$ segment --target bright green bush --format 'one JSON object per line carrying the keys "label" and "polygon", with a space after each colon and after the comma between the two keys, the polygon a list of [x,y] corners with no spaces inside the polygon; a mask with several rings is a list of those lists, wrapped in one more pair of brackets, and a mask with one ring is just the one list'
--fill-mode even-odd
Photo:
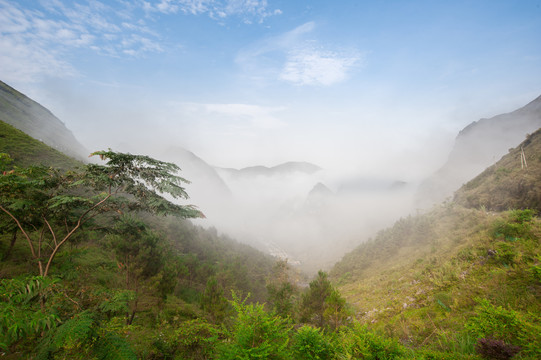
{"label": "bright green bush", "polygon": [[477,315],[470,318],[466,324],[466,330],[477,339],[489,339],[501,340],[506,343],[522,347],[521,354],[527,356],[533,356],[533,358],[541,358],[541,316],[534,314],[530,314],[524,315],[514,310],[492,305],[487,299],[481,299],[476,309]]}
{"label": "bright green bush", "polygon": [[215,326],[202,319],[194,319],[182,323],[175,333],[178,343],[179,350],[178,352],[182,358],[197,359],[208,359],[213,357],[215,353],[218,340],[222,332]]}
{"label": "bright green bush", "polygon": [[498,238],[502,237],[506,240],[515,240],[519,238],[530,236],[531,224],[535,214],[534,210],[527,209],[525,210],[514,210],[509,212],[508,220],[498,220],[494,223],[493,234],[494,238]]}
{"label": "bright green bush", "polygon": [[480,299],[476,310],[477,315],[469,319],[466,325],[466,329],[477,338],[492,338],[518,344],[525,335],[525,324],[514,310],[508,310],[501,307],[492,305],[487,299]]}
{"label": "bright green bush", "polygon": [[384,360],[401,359],[406,353],[406,349],[396,340],[379,335],[371,331],[364,325],[356,323],[351,327],[343,327],[339,330],[336,341],[338,348],[337,352],[343,357],[347,359],[353,359]]}
{"label": "bright green bush", "polygon": [[37,359],[49,359],[53,358],[66,359],[86,359],[111,360],[133,360],[137,359],[136,355],[131,346],[124,337],[120,336],[114,329],[114,327],[107,325],[103,326],[96,320],[97,314],[87,311],[83,311],[69,319],[52,331],[41,342],[38,353]]}
{"label": "bright green bush", "polygon": [[219,359],[289,359],[290,357],[288,353],[289,335],[291,328],[286,320],[278,316],[274,316],[267,313],[262,304],[246,304],[246,299],[242,300],[232,291],[233,299],[231,304],[238,314],[232,327],[227,333],[228,339],[222,343],[219,349]]}
{"label": "bright green bush", "polygon": [[296,333],[293,337],[293,344],[292,346],[295,359],[303,360],[320,359],[332,359],[334,354],[333,346],[320,329],[307,325],[305,325],[298,329]]}
{"label": "bright green bush", "polygon": [[54,328],[59,321],[59,318],[54,308],[41,306],[42,303],[55,297],[57,292],[55,287],[58,281],[57,279],[45,278],[38,276],[28,277],[10,279],[4,279],[0,280],[0,349],[8,350],[10,346],[20,340],[29,341],[34,340]]}

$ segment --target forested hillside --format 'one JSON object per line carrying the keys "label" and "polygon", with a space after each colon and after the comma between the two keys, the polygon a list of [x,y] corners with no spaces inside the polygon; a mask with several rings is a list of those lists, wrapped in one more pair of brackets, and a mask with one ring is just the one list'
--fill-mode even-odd
{"label": "forested hillside", "polygon": [[[143,358],[154,351],[151,342],[157,339],[152,329],[173,321],[181,322],[201,318],[222,319],[228,312],[232,291],[252,302],[265,300],[267,296],[266,281],[273,268],[274,261],[271,257],[219,234],[214,229],[206,230],[181,219],[200,215],[195,208],[167,205],[135,183],[120,188],[117,199],[85,218],[85,213],[107,198],[103,192],[111,191],[97,185],[100,181],[113,179],[117,172],[105,173],[116,165],[84,165],[47,146],[5,123],[0,123],[1,148],[0,257],[1,298],[0,315],[0,345],[7,359],[56,357],[81,358],[91,353],[100,358],[130,358],[130,354]],[[132,169],[148,183],[153,183],[150,174],[162,164],[144,158]],[[123,161],[123,155],[105,152],[98,155],[109,160]],[[126,353],[102,357],[98,353],[111,351],[116,345]],[[174,213],[179,209],[181,218],[157,216],[162,213]],[[94,350],[88,347],[98,339],[114,342],[110,344],[97,343]],[[129,161],[122,164],[123,169],[139,157],[128,156]],[[163,191],[170,193],[172,184],[162,183]],[[152,201],[137,200],[140,193]],[[128,343],[122,337],[130,332]],[[151,162],[144,171],[145,161]],[[143,348],[135,348],[141,341]]]}

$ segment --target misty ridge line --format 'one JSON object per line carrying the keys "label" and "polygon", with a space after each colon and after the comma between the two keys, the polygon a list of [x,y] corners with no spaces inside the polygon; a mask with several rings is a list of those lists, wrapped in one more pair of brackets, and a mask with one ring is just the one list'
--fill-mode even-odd
{"label": "misty ridge line", "polygon": [[[528,134],[541,127],[541,95],[520,109],[488,119],[481,119],[470,124],[460,131],[446,163],[437,171],[419,184],[365,173],[361,169],[347,175],[334,173],[310,162],[290,161],[271,166],[254,165],[237,169],[211,166],[196,154],[176,144],[163,144],[163,149],[153,148],[152,156],[177,164],[182,170],[181,175],[190,181],[186,186],[191,202],[204,212],[208,219],[193,221],[205,227],[214,227],[221,232],[273,255],[285,258],[311,272],[323,268],[329,268],[345,254],[383,228],[391,225],[401,217],[430,207],[448,197],[464,183],[475,176],[502,156]],[[75,138],[63,123],[42,106],[1,82],[2,112],[17,119],[15,124],[24,129],[55,129],[55,133],[42,132],[44,142],[54,143],[69,154],[77,154],[80,150]],[[346,167],[358,169],[357,164],[349,163]]]}

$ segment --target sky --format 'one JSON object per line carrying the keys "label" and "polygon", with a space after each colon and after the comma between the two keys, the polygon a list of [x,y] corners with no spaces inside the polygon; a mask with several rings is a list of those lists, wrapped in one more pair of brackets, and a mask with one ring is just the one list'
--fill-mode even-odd
{"label": "sky", "polygon": [[107,149],[154,154],[159,147],[180,146],[192,151],[212,165],[237,168],[254,165],[272,166],[287,161],[309,161],[325,168],[385,176],[429,173],[443,164],[458,131],[474,120],[516,110],[541,94],[541,0],[370,1],[268,0],[56,0],[12,1],[0,0],[0,79],[49,108],[89,150]]}

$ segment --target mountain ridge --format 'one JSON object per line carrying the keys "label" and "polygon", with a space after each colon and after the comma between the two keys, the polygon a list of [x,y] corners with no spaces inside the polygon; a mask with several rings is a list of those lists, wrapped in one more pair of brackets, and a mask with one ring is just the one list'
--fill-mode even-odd
{"label": "mountain ridge", "polygon": [[525,136],[541,127],[541,95],[522,107],[510,112],[472,122],[461,130],[456,137],[454,146],[450,153],[446,162],[431,176],[420,185],[417,195],[417,208],[427,208],[442,201],[454,193],[463,184],[473,178],[508,152],[508,149],[514,147],[523,140]]}
{"label": "mountain ridge", "polygon": [[0,80],[0,120],[5,122],[26,133],[35,139],[42,141],[49,146],[81,161],[86,161],[89,152],[75,137],[62,121],[55,116],[52,112],[43,106]]}
{"label": "mountain ridge", "polygon": [[217,168],[232,176],[242,177],[255,176],[271,176],[288,174],[298,172],[308,174],[313,174],[322,170],[322,168],[312,163],[301,161],[290,161],[270,167],[259,165],[251,166],[238,169],[232,168]]}
{"label": "mountain ridge", "polygon": [[[461,187],[456,193],[454,200],[441,203],[426,212],[402,218],[393,225],[380,231],[375,237],[364,242],[348,253],[331,269],[331,278],[339,284],[339,289],[354,308],[358,319],[372,327],[398,338],[413,347],[427,346],[436,350],[468,355],[475,352],[475,342],[484,337],[497,337],[519,346],[523,352],[517,358],[538,359],[541,354],[541,331],[537,314],[541,313],[541,277],[537,275],[541,260],[539,241],[541,234],[541,220],[534,215],[539,208],[541,188],[541,129],[532,134],[493,165]],[[511,317],[524,327],[522,340],[515,335]],[[525,153],[527,166],[519,159]],[[510,318],[497,318],[505,312]],[[471,331],[484,326],[484,332]],[[503,327],[494,335],[495,326]]]}

